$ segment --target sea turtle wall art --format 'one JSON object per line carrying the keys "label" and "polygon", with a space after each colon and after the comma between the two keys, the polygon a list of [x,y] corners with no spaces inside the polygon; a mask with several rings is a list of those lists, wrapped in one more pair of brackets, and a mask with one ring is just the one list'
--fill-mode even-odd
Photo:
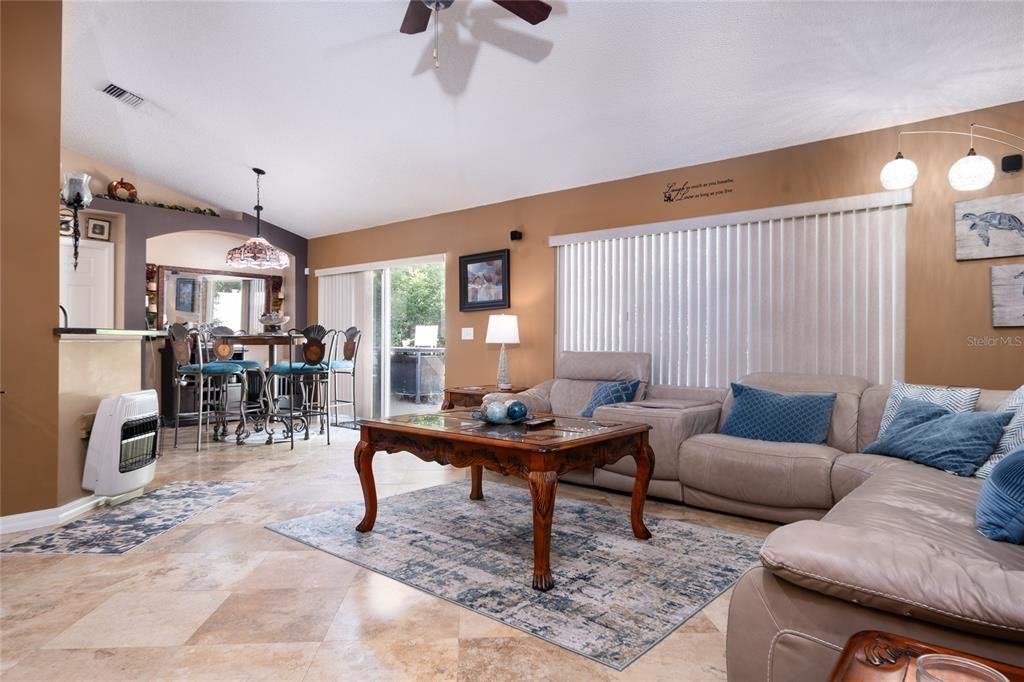
{"label": "sea turtle wall art", "polygon": [[992,266],[991,271],[992,295],[993,310],[992,319],[994,327],[1024,327],[1024,264],[1017,265]]}
{"label": "sea turtle wall art", "polygon": [[1024,255],[1024,193],[966,200],[955,203],[954,212],[957,260],[970,260]]}

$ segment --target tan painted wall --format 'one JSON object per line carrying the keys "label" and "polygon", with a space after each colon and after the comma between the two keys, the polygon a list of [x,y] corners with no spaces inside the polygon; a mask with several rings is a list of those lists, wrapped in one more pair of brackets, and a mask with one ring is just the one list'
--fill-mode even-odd
{"label": "tan painted wall", "polygon": [[[309,255],[311,272],[319,268],[444,252],[447,256],[447,384],[454,385],[493,381],[498,350],[482,343],[488,312],[458,313],[457,262],[458,255],[511,247],[512,312],[519,315],[522,344],[509,352],[513,381],[531,384],[552,376],[554,352],[555,278],[554,250],[546,245],[549,235],[649,223],[882,191],[878,177],[881,168],[895,154],[896,129],[887,129],[696,166],[537,196],[311,240]],[[1024,348],[1010,346],[972,347],[970,337],[1024,338],[1024,328],[995,330],[990,324],[990,265],[1024,262],[1024,258],[958,263],[953,258],[953,202],[960,199],[1024,191],[1024,174],[999,174],[991,186],[978,193],[955,193],[945,179],[950,165],[967,151],[963,138],[951,136],[916,136],[907,138],[903,151],[917,162],[921,172],[908,213],[907,284],[907,380],[912,381],[1009,388],[1024,384]],[[1024,130],[1024,101],[1000,107],[903,126],[904,130],[934,128],[964,130],[973,121],[1019,133]],[[660,195],[667,182],[695,184],[732,177],[732,194],[670,203],[663,202]],[[1011,149],[979,141],[978,151],[996,160]],[[316,278],[310,278],[309,314],[316,316]],[[476,341],[460,341],[460,327],[475,327]],[[524,230],[524,241],[509,242],[510,229]],[[756,125],[736,134],[757,135]]]}
{"label": "tan painted wall", "polygon": [[107,338],[103,339],[66,337],[59,342],[59,450],[60,476],[58,482],[60,505],[90,494],[80,487],[89,441],[81,439],[81,419],[84,415],[96,412],[101,400],[112,395],[141,390],[142,352],[151,352],[149,340]]}
{"label": "tan painted wall", "polygon": [[57,226],[60,152],[62,3],[58,2],[1,2],[0,7],[0,158],[0,347],[0,463],[0,513],[4,516],[58,505],[58,437],[57,433],[58,343],[51,331],[58,321],[58,292],[59,242]]}

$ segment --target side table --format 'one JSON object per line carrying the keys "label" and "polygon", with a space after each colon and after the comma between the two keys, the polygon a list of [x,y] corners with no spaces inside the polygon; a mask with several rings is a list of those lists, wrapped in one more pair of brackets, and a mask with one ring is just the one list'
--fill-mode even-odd
{"label": "side table", "polygon": [[479,385],[481,386],[448,387],[444,388],[444,398],[441,409],[446,410],[457,407],[468,408],[473,408],[481,406],[484,395],[495,392],[510,393],[519,393],[525,391],[529,387],[515,386],[510,389],[500,389],[495,385]]}
{"label": "side table", "polygon": [[836,665],[829,678],[830,682],[914,682],[916,678],[916,659],[921,655],[934,653],[958,656],[984,664],[1002,673],[1012,682],[1024,682],[1024,668],[892,634],[878,631],[863,631],[852,635],[847,642]]}

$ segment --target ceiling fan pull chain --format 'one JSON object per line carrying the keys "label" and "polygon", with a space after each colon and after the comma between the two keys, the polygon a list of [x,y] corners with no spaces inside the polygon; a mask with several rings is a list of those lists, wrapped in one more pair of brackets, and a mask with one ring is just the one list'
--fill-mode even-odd
{"label": "ceiling fan pull chain", "polygon": [[434,17],[435,36],[433,53],[434,63],[434,68],[439,69],[438,47],[439,39],[439,25],[438,6],[435,4],[433,9]]}

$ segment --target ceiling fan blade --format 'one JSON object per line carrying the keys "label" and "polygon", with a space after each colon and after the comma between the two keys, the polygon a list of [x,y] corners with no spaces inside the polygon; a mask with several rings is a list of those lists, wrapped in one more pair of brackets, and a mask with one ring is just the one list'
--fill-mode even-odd
{"label": "ceiling fan blade", "polygon": [[410,0],[400,31],[405,34],[415,34],[423,32],[427,29],[432,10],[421,0]]}
{"label": "ceiling fan blade", "polygon": [[537,25],[547,19],[551,12],[552,8],[550,5],[540,0],[492,0],[497,4],[512,13],[533,25]]}

